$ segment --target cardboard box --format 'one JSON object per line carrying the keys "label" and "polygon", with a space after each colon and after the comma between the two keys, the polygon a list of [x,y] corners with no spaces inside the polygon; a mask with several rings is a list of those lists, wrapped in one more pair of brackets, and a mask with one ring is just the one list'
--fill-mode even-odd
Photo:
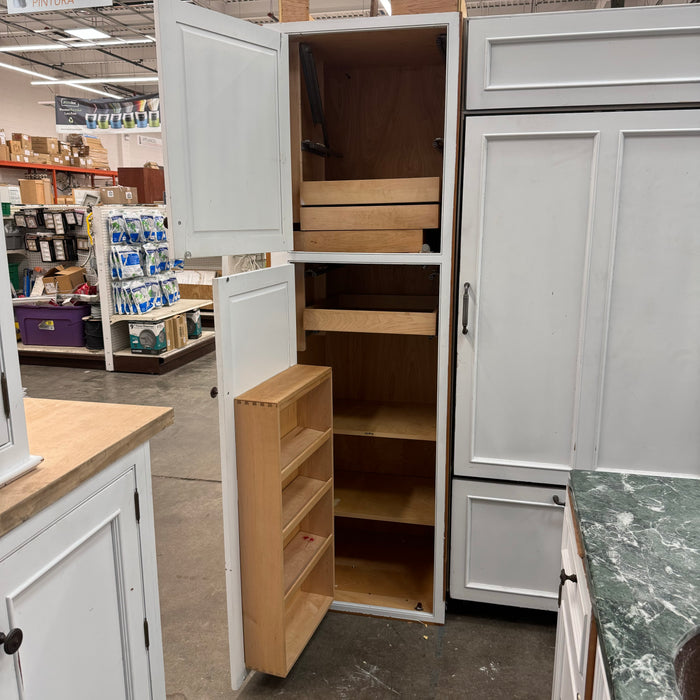
{"label": "cardboard box", "polygon": [[71,166],[73,167],[82,168],[86,168],[86,162],[85,158],[79,157],[74,157],[72,158],[71,159]]}
{"label": "cardboard box", "polygon": [[133,354],[156,355],[161,354],[166,351],[167,347],[166,332],[166,323],[163,321],[144,321],[142,322],[129,322],[130,347]]}
{"label": "cardboard box", "polygon": [[23,149],[32,150],[32,137],[28,135],[16,132],[12,134],[12,139],[16,141],[20,141]]}
{"label": "cardboard box", "polygon": [[51,155],[58,154],[59,150],[59,143],[57,138],[32,136],[31,138],[32,148],[34,152],[47,154]]}
{"label": "cardboard box", "polygon": [[5,145],[0,145],[0,161],[10,161],[10,155],[11,157],[9,146]]}
{"label": "cardboard box", "polygon": [[38,153],[33,153],[30,157],[30,163],[45,164],[47,165],[52,163],[50,154]]}
{"label": "cardboard box", "polygon": [[193,339],[201,337],[202,331],[201,313],[199,309],[186,312],[187,335],[188,339]]}
{"label": "cardboard box", "polygon": [[4,129],[0,129],[0,145],[7,145],[8,140],[5,133]]}
{"label": "cardboard box", "polygon": [[102,203],[107,204],[138,204],[138,196],[136,187],[113,186],[100,188],[100,198]]}
{"label": "cardboard box", "polygon": [[168,351],[186,346],[187,341],[187,324],[185,314],[180,314],[166,320],[166,343]]}
{"label": "cardboard box", "polygon": [[18,205],[21,204],[21,194],[19,186],[15,185],[4,185],[0,185],[0,202],[7,202]]}
{"label": "cardboard box", "polygon": [[62,293],[70,293],[78,286],[85,282],[85,268],[75,266],[65,267],[60,265],[49,270],[43,277],[44,289],[46,293],[53,294],[57,292]]}
{"label": "cardboard box", "polygon": [[85,195],[90,194],[95,195],[99,197],[100,193],[99,189],[83,188],[73,188],[72,193],[73,203],[78,204],[82,204]]}
{"label": "cardboard box", "polygon": [[10,160],[13,162],[26,163],[30,163],[30,160],[28,156],[21,155],[17,154],[12,154]]}
{"label": "cardboard box", "polygon": [[21,141],[13,140],[8,141],[8,145],[10,149],[10,154],[23,154],[24,149],[23,149]]}
{"label": "cardboard box", "polygon": [[20,178],[19,183],[23,204],[54,204],[53,193],[53,188],[51,182],[47,179],[25,180]]}

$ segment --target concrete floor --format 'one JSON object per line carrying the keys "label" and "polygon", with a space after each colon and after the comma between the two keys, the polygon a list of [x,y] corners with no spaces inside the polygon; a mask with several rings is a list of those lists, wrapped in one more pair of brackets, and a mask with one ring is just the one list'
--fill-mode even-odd
{"label": "concrete floor", "polygon": [[151,440],[151,451],[160,597],[168,700],[212,700],[283,695],[290,698],[367,699],[396,697],[543,700],[550,697],[555,637],[555,616],[488,606],[451,605],[446,625],[439,626],[329,613],[286,680],[253,673],[238,694],[230,689],[226,616],[217,407],[208,390],[217,383],[214,353],[163,376],[107,373],[103,371],[22,365],[23,383],[31,397],[173,406],[176,423]]}

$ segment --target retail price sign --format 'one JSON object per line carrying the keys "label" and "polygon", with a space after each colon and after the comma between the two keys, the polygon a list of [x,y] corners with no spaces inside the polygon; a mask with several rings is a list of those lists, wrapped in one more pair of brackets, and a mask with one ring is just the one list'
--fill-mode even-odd
{"label": "retail price sign", "polygon": [[[148,133],[161,132],[161,123],[160,102],[158,92],[145,95],[136,95],[132,97],[120,99],[110,98],[96,100],[59,96],[55,97],[56,131],[60,133],[81,133],[96,136],[111,134]],[[110,79],[106,78],[104,82],[108,83]]]}
{"label": "retail price sign", "polygon": [[8,14],[51,12],[62,10],[71,10],[80,8],[93,7],[110,6],[113,4],[112,0],[7,0],[7,7]]}

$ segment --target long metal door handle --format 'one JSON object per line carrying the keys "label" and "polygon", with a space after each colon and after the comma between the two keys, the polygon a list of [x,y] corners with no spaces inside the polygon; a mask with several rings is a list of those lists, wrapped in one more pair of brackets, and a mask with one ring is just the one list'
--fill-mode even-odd
{"label": "long metal door handle", "polygon": [[469,297],[470,283],[467,281],[464,285],[463,296],[463,311],[462,330],[462,334],[468,334]]}

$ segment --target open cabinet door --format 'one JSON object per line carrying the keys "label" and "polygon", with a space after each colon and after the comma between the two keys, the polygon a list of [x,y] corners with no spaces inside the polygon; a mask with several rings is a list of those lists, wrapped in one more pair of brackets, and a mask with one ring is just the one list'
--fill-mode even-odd
{"label": "open cabinet door", "polygon": [[245,677],[240,576],[240,563],[234,405],[235,397],[296,363],[296,331],[294,266],[286,265],[221,278],[214,280],[214,296],[218,385],[225,552],[231,676],[234,689],[239,688]]}
{"label": "open cabinet door", "polygon": [[202,257],[291,250],[292,229],[289,112],[288,40],[284,34],[177,0],[160,0],[156,5],[157,46],[169,220],[176,257]]}

